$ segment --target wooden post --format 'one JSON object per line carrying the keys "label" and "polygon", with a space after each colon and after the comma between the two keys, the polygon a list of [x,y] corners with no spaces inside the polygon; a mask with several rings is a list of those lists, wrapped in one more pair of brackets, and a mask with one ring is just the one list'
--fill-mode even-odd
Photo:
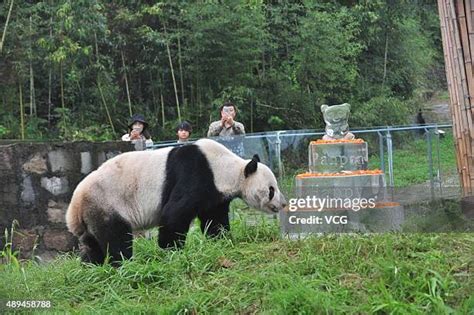
{"label": "wooden post", "polygon": [[438,0],[438,4],[447,80],[450,99],[450,107],[453,123],[453,128],[457,157],[457,166],[463,193],[462,207],[466,210],[474,210],[474,84],[473,62],[474,46],[474,1],[468,0]]}

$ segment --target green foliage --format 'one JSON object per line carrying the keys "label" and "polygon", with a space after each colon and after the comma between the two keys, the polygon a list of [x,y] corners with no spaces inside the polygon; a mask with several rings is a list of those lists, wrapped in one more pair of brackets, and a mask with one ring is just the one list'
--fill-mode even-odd
{"label": "green foliage", "polygon": [[[291,129],[323,127],[319,106],[324,103],[332,104],[348,102],[354,105],[354,114],[360,117],[373,116],[364,120],[369,125],[377,123],[378,103],[395,104],[400,111],[388,111],[384,124],[392,125],[401,123],[412,106],[409,101],[417,91],[431,91],[445,88],[442,49],[435,3],[370,1],[366,2],[281,1],[273,2],[254,1],[194,2],[165,0],[158,3],[81,1],[37,2],[15,0],[12,18],[7,29],[1,63],[0,93],[2,100],[0,124],[8,129],[0,137],[19,138],[20,123],[19,90],[21,85],[25,115],[26,138],[60,139],[89,138],[81,130],[105,124],[115,131],[98,134],[99,139],[107,135],[116,140],[125,130],[125,123],[131,112],[143,112],[152,123],[153,138],[158,141],[175,135],[170,129],[178,119],[178,104],[182,117],[192,121],[196,137],[203,136],[217,114],[216,107],[229,98],[236,102],[240,110],[238,118],[249,130],[260,131],[284,127]],[[0,18],[6,19],[8,2],[0,3]],[[57,112],[58,107],[69,113]]]}
{"label": "green foliage", "polygon": [[273,115],[268,119],[268,123],[270,127],[270,128],[274,130],[283,129],[283,128],[285,124],[284,120],[282,119],[278,116]]}
{"label": "green foliage", "polygon": [[290,67],[286,68],[295,73],[289,76],[297,78],[296,82],[300,88],[307,89],[316,95],[314,99],[331,103],[342,103],[350,96],[358,75],[358,68],[356,60],[360,53],[362,48],[356,36],[360,27],[351,14],[345,7],[335,12],[326,12],[308,10],[308,14],[300,20],[300,36],[295,38],[299,47],[295,53]]}
{"label": "green foliage", "polygon": [[113,133],[109,125],[102,124],[98,125],[94,125],[88,126],[84,128],[80,126],[77,122],[73,121],[70,110],[58,108],[54,110],[60,115],[60,118],[57,125],[59,131],[61,140],[74,141],[82,140],[91,141],[105,141],[110,140],[115,138]]}
{"label": "green foliage", "polygon": [[[19,257],[18,259],[19,254],[19,250],[14,250],[13,245],[13,236],[15,232],[15,228],[18,224],[18,221],[14,221],[11,226],[10,231],[6,228],[4,234],[4,246],[0,253],[0,261],[1,263],[11,267],[16,270],[20,270]],[[1,272],[1,267],[0,270]]]}
{"label": "green foliage", "polygon": [[354,128],[361,128],[373,126],[390,126],[403,125],[409,123],[408,118],[414,114],[416,107],[412,106],[410,102],[404,101],[394,97],[379,96],[370,99],[366,102],[359,105],[355,103],[351,110],[351,126]]}
{"label": "green foliage", "polygon": [[1,125],[0,126],[0,138],[1,138],[5,135],[9,133],[8,129],[5,127]]}
{"label": "green foliage", "polygon": [[43,119],[39,117],[36,117],[32,116],[34,117],[29,117],[26,124],[25,137],[28,138],[37,139],[41,139],[46,138],[47,132],[47,120]]}

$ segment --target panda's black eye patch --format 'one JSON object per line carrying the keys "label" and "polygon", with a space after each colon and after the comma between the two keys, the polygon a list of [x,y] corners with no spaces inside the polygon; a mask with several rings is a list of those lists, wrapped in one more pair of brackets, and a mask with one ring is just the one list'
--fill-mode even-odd
{"label": "panda's black eye patch", "polygon": [[269,189],[269,200],[272,200],[274,196],[275,192],[275,190],[273,186],[270,186]]}

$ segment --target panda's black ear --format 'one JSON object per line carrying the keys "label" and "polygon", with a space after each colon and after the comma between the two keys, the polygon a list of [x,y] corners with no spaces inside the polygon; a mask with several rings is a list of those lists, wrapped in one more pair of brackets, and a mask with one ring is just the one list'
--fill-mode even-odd
{"label": "panda's black ear", "polygon": [[247,164],[244,170],[244,175],[246,178],[255,172],[256,172],[259,160],[259,159],[258,155],[254,155],[254,156],[251,161]]}

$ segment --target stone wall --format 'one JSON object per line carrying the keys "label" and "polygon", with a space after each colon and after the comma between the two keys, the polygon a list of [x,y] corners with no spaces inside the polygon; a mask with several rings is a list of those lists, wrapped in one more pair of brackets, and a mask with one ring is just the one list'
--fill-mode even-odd
{"label": "stone wall", "polygon": [[29,257],[33,255],[41,255],[50,256],[56,252],[70,251],[76,244],[76,239],[67,231],[65,223],[65,213],[72,194],[77,185],[87,174],[96,169],[105,161],[123,152],[134,150],[134,146],[127,142],[118,141],[101,143],[80,142],[64,143],[19,143],[0,146],[0,249],[5,245],[4,232],[7,227],[9,231],[13,221],[17,220],[13,241],[14,248],[19,249],[22,257]]}

